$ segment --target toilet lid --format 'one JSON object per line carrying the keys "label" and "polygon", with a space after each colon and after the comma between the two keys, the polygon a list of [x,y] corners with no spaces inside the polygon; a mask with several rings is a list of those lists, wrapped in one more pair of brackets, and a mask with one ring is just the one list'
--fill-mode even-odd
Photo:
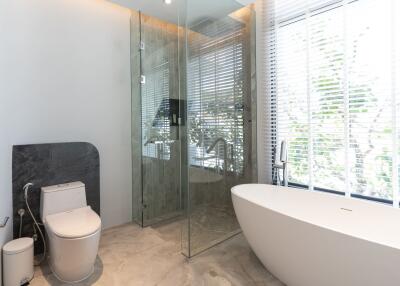
{"label": "toilet lid", "polygon": [[101,227],[101,221],[99,216],[92,210],[90,206],[80,208],[65,212],[49,215],[46,218],[46,224],[52,232],[59,237],[64,238],[79,238],[83,237],[88,236],[98,231]]}

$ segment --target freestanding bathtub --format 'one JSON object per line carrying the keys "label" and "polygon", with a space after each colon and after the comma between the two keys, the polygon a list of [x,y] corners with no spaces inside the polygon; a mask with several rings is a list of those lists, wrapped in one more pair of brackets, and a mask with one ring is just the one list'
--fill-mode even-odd
{"label": "freestanding bathtub", "polygon": [[266,268],[286,285],[293,286],[400,286],[400,210],[373,202],[366,201],[330,194],[277,186],[257,184],[249,184],[232,187],[232,195],[233,203],[238,220],[246,238],[253,250]]}

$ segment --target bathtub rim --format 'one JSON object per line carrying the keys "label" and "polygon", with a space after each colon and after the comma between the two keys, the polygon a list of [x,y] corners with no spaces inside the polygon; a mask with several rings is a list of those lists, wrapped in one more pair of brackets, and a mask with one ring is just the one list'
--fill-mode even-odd
{"label": "bathtub rim", "polygon": [[[276,209],[268,207],[262,204],[263,203],[256,202],[244,197],[237,193],[237,189],[252,186],[275,187],[282,190],[275,190],[278,191],[286,191],[288,192],[299,191],[307,193],[308,192],[313,192],[308,190],[302,189],[298,189],[290,187],[279,186],[267,184],[259,184],[255,183],[251,184],[245,184],[237,185],[231,188],[232,200],[234,196],[246,201],[250,203],[269,210],[270,211],[302,223],[308,224],[312,226],[321,228],[325,230],[334,232],[345,236],[362,240],[371,243],[375,244],[395,250],[400,251],[400,240],[396,246],[390,243],[386,243],[375,239],[367,238],[361,235],[353,234],[336,229],[334,227],[330,227],[326,225],[322,225],[309,221],[305,219],[299,218]],[[315,191],[314,190],[313,194],[324,196],[337,199],[338,198],[354,201],[361,204],[372,205],[373,207],[384,208],[390,208],[400,213],[400,210],[390,206],[380,203],[349,197],[341,196],[334,194]],[[269,189],[269,191],[275,191],[270,189]]]}

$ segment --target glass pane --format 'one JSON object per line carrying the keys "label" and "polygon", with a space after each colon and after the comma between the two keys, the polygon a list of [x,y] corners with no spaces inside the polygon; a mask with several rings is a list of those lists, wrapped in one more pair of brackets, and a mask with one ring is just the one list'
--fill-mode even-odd
{"label": "glass pane", "polygon": [[286,140],[288,145],[288,160],[290,163],[288,178],[291,183],[295,183],[307,185],[309,181],[309,164],[308,160],[309,144],[308,112],[307,91],[308,86],[307,81],[307,55],[306,48],[307,44],[306,23],[304,20],[280,27],[276,39],[276,78],[277,86],[276,93],[277,103],[276,107],[277,133],[277,143]]}
{"label": "glass pane", "polygon": [[350,140],[350,179],[351,189],[354,193],[362,195],[382,198],[391,200],[393,198],[392,189],[392,103],[392,79],[391,75],[392,69],[392,57],[391,44],[392,38],[390,12],[390,1],[368,0],[370,1],[360,1],[348,6],[348,14],[352,22],[348,32],[349,60],[349,106],[350,128],[349,132]]}
{"label": "glass pane", "polygon": [[180,153],[179,126],[178,121],[180,116],[179,79],[176,75],[179,63],[178,58],[179,54],[178,39],[178,25],[170,23],[145,15],[141,14],[141,73],[142,77],[141,90],[142,155],[143,218],[144,226],[177,216],[181,213],[180,180]]}
{"label": "glass pane", "polygon": [[310,103],[313,145],[313,186],[328,189],[332,189],[345,192],[345,122],[344,118],[345,104],[344,84],[343,80],[345,54],[344,56],[344,37],[343,33],[344,29],[343,23],[344,15],[344,10],[342,6],[314,16],[309,19],[309,66],[310,88],[310,95],[311,99]]}
{"label": "glass pane", "polygon": [[[185,255],[192,256],[233,235],[240,231],[231,200],[230,188],[237,184],[255,181],[256,177],[256,142],[255,121],[256,117],[255,96],[255,65],[255,22],[253,6],[242,7],[235,1],[215,1],[215,8],[208,4],[206,13],[202,14],[204,8],[200,1],[188,1],[186,34],[187,100],[188,192],[188,235],[183,236],[184,244],[188,244]],[[210,11],[215,11],[215,15],[210,15]]]}
{"label": "glass pane", "polygon": [[179,33],[180,28],[177,22],[169,23],[151,16],[132,10],[131,23],[132,99],[133,187],[133,218],[143,226],[149,225],[178,216],[182,214],[181,181],[180,171],[181,167],[181,149],[179,123],[184,105],[180,99],[181,82],[179,76],[179,37],[183,37]]}

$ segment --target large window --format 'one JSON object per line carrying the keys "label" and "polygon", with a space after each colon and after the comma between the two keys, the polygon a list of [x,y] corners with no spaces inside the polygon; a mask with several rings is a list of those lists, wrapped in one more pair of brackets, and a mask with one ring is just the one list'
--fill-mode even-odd
{"label": "large window", "polygon": [[268,79],[272,82],[270,93],[272,105],[272,123],[273,144],[277,144],[282,140],[288,141],[289,181],[294,184],[307,186],[311,189],[324,189],[337,191],[352,195],[387,200],[399,206],[399,150],[400,112],[399,108],[400,96],[400,4],[398,0],[360,0],[356,1],[300,0],[275,0],[269,24],[269,56],[271,65]]}

